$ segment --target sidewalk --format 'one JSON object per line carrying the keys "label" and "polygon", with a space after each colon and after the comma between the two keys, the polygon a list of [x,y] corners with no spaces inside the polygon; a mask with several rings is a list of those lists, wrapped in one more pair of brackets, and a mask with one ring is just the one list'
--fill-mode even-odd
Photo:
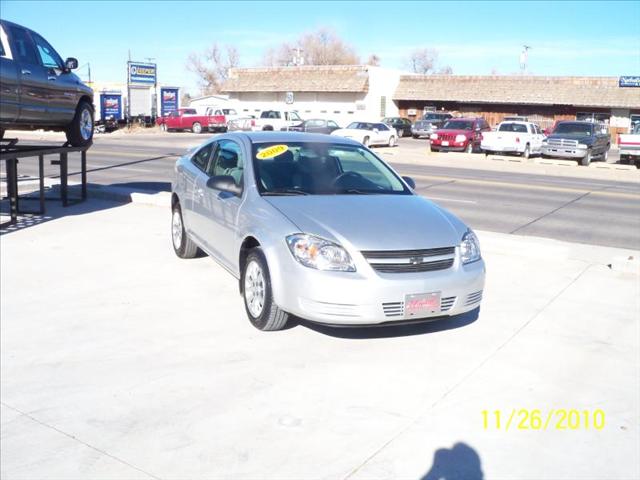
{"label": "sidewalk", "polygon": [[[465,479],[640,479],[640,327],[640,275],[607,267],[639,252],[479,231],[488,274],[481,312],[460,318],[418,326],[377,329],[333,329],[305,323],[281,332],[261,333],[248,324],[236,281],[208,257],[184,261],[174,256],[169,239],[169,208],[92,200],[67,209],[53,206],[44,221],[33,220],[0,237],[1,349],[1,415],[2,443],[0,476],[7,479],[261,479],[432,479],[437,472],[457,471]],[[538,409],[545,413],[559,408],[606,412],[605,429],[530,430],[483,428],[482,411]]]}

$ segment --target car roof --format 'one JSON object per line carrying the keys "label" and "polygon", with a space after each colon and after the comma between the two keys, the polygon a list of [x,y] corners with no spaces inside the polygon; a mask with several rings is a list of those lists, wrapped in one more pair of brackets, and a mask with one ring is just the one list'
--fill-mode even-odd
{"label": "car roof", "polygon": [[224,138],[234,139],[246,138],[252,143],[294,142],[307,143],[327,143],[347,145],[362,145],[358,142],[347,138],[332,135],[314,134],[298,132],[274,131],[260,131],[256,132],[233,132],[224,134]]}

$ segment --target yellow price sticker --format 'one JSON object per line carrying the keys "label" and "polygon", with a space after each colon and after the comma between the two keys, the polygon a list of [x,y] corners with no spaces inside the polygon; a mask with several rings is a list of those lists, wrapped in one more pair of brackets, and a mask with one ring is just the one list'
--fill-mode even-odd
{"label": "yellow price sticker", "polygon": [[288,146],[283,144],[275,145],[267,148],[257,153],[256,158],[259,159],[270,159],[282,154],[288,150]]}

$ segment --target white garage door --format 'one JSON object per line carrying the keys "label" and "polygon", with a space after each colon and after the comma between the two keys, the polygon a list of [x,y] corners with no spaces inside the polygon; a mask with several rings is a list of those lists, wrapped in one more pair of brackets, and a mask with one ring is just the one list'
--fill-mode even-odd
{"label": "white garage door", "polygon": [[130,88],[130,95],[129,99],[130,105],[130,115],[133,117],[140,115],[149,116],[151,115],[151,95],[150,88]]}

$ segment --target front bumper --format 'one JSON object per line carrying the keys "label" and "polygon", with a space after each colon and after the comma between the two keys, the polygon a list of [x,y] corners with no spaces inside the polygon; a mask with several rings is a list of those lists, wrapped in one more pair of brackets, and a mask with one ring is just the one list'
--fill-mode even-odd
{"label": "front bumper", "polygon": [[579,159],[584,158],[587,154],[588,150],[587,148],[573,147],[564,147],[545,145],[543,144],[541,151],[541,154],[545,156],[574,159]]}
{"label": "front bumper", "polygon": [[416,320],[415,317],[405,316],[404,305],[406,295],[440,292],[441,310],[419,317],[425,319],[457,315],[473,310],[480,305],[485,279],[485,264],[482,260],[462,266],[456,251],[456,259],[452,267],[445,270],[417,273],[381,273],[374,271],[367,263],[357,265],[357,272],[329,272],[316,270],[302,266],[289,254],[289,259],[282,258],[281,269],[272,268],[272,282],[275,302],[284,310],[299,317],[315,322],[339,325],[366,325]]}
{"label": "front bumper", "polygon": [[429,136],[437,131],[435,130],[434,130],[414,129],[411,130],[413,136]]}

